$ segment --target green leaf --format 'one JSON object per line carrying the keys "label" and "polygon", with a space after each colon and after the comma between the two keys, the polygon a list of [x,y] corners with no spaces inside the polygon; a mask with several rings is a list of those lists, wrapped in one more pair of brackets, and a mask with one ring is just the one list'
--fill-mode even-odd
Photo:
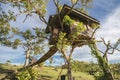
{"label": "green leaf", "polygon": [[97,24],[93,23],[91,27],[94,28],[98,28],[101,27]]}
{"label": "green leaf", "polygon": [[65,17],[64,15],[63,23],[64,21],[65,25],[69,26],[72,25],[73,21],[67,14]]}

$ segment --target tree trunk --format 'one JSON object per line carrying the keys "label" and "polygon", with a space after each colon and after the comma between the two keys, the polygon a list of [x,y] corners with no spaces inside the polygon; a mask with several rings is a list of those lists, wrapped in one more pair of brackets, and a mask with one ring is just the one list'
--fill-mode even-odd
{"label": "tree trunk", "polygon": [[72,76],[71,69],[70,59],[66,54],[65,50],[61,50],[62,53],[64,58],[65,58],[65,59],[67,63],[67,67],[68,73],[67,71],[68,79],[68,80],[72,80]]}
{"label": "tree trunk", "polygon": [[89,46],[91,49],[92,54],[94,54],[97,59],[98,62],[101,69],[103,70],[104,74],[104,79],[107,80],[114,80],[114,78],[112,72],[108,63],[106,59],[101,56],[99,52],[95,43],[94,44],[90,44]]}
{"label": "tree trunk", "polygon": [[68,80],[73,80],[72,77],[71,64],[71,57],[75,47],[72,47],[71,51],[70,52],[69,56],[67,56],[65,50],[61,50],[62,53],[64,57],[65,58],[68,65],[67,67],[68,71],[68,75],[67,73],[68,77]]}
{"label": "tree trunk", "polygon": [[30,52],[30,51],[29,49],[26,53],[26,57],[24,67],[28,66],[29,64]]}
{"label": "tree trunk", "polygon": [[104,79],[107,80],[114,80],[113,74],[112,73],[110,69],[110,66],[109,68],[105,69],[107,68],[104,68]]}
{"label": "tree trunk", "polygon": [[73,80],[72,77],[71,65],[70,61],[69,59],[68,66],[68,80]]}
{"label": "tree trunk", "polygon": [[68,63],[67,61],[68,65],[68,80],[73,80],[71,68],[71,57],[74,50],[75,46],[72,46],[68,59]]}

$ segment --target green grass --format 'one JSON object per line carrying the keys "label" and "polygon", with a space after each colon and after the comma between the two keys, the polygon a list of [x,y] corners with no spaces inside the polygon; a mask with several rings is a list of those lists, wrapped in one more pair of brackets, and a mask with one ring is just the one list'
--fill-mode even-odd
{"label": "green grass", "polygon": [[1,64],[0,62],[0,80],[6,76],[11,72],[13,72],[17,70],[19,68],[23,66],[20,66],[13,65],[7,64]]}
{"label": "green grass", "polygon": [[[40,67],[36,69],[40,72],[39,76],[39,80],[56,80],[58,76],[58,75],[61,70],[60,68],[56,70],[54,67],[41,67],[40,69]],[[0,79],[1,79],[7,75],[7,72],[12,71],[14,71],[21,67],[22,66],[16,66],[3,64],[1,65],[0,63]],[[82,72],[72,72],[72,73],[75,78],[75,80],[95,80],[94,77],[86,73]],[[67,71],[68,70],[64,69],[63,70],[61,74],[62,75],[66,75]]]}
{"label": "green grass", "polygon": [[[56,80],[61,69],[58,69],[57,72],[54,68],[48,67],[44,67],[40,69],[41,73],[40,74],[41,80]],[[94,77],[86,73],[82,72],[72,72],[72,73],[75,78],[75,80],[95,80]],[[61,74],[62,75],[66,75],[67,71],[68,70],[64,69]],[[67,80],[67,79],[66,78],[66,80]]]}

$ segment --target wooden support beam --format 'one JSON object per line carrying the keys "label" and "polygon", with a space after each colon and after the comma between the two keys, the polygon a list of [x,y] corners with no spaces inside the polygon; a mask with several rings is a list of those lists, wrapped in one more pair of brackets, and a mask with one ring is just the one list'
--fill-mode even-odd
{"label": "wooden support beam", "polygon": [[32,67],[33,66],[41,63],[45,61],[52,56],[58,51],[57,47],[53,46],[52,46],[46,54],[34,63],[28,66],[28,67]]}

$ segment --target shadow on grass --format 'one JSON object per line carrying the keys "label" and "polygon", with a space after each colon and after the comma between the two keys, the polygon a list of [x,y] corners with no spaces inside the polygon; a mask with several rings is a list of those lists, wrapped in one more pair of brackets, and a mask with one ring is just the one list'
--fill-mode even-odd
{"label": "shadow on grass", "polygon": [[[1,64],[0,67],[0,73],[3,74],[4,73],[8,74],[14,71],[15,70],[5,69]],[[8,66],[9,65],[3,64],[4,65]]]}
{"label": "shadow on grass", "polygon": [[0,64],[0,74],[6,74],[6,76],[0,80],[7,80],[5,79],[9,80],[7,79],[12,80],[17,80],[15,77],[14,71],[15,72],[14,70],[6,69],[2,66]]}

